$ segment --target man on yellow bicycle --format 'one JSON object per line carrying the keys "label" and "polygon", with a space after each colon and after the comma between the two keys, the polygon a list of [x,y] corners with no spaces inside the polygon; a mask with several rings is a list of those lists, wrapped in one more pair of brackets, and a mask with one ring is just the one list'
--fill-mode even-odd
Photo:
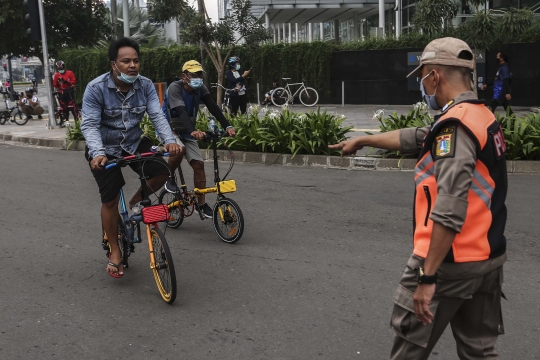
{"label": "man on yellow bicycle", "polygon": [[[211,114],[218,120],[229,136],[235,136],[235,130],[223,114],[213,99],[209,91],[203,83],[203,69],[200,63],[194,60],[189,60],[182,66],[182,79],[174,82],[168,88],[162,110],[170,122],[171,127],[179,144],[185,145],[187,160],[194,172],[194,185],[198,188],[206,188],[206,180],[203,159],[196,140],[203,140],[205,132],[196,130],[195,125],[198,112],[201,101],[205,104]],[[212,210],[205,200],[205,194],[199,196],[202,211],[206,218],[212,218]],[[169,164],[173,171],[179,167],[184,155],[180,153],[169,158]],[[165,184],[166,190],[175,191],[171,187],[171,183]]]}
{"label": "man on yellow bicycle", "polygon": [[[111,70],[91,81],[86,88],[83,99],[81,129],[87,144],[85,155],[99,189],[102,203],[101,214],[103,229],[108,236],[110,250],[107,271],[112,277],[119,278],[123,276],[122,256],[118,244],[116,235],[118,230],[118,207],[120,190],[125,184],[120,167],[103,171],[103,167],[108,160],[137,153],[149,152],[152,144],[148,138],[141,138],[142,131],[138,125],[146,112],[163,139],[166,149],[172,156],[180,154],[184,149],[177,144],[166,119],[160,109],[159,101],[152,80],[139,75],[139,46],[133,39],[123,38],[111,43],[108,52]],[[169,174],[168,166],[162,158],[157,158],[142,165],[138,162],[129,165],[137,173],[144,171],[144,175],[148,176],[147,185],[148,191],[160,189],[167,179]],[[129,202],[130,207],[135,211],[142,198],[140,188]]]}

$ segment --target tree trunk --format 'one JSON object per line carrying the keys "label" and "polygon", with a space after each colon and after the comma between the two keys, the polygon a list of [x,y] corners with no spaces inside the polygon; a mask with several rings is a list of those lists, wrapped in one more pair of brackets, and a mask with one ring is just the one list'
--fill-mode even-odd
{"label": "tree trunk", "polygon": [[[217,88],[217,104],[220,108],[221,107],[223,100],[223,90],[219,85]],[[217,70],[218,76],[217,83],[220,85],[222,85],[223,81],[224,71],[223,67],[219,67]]]}

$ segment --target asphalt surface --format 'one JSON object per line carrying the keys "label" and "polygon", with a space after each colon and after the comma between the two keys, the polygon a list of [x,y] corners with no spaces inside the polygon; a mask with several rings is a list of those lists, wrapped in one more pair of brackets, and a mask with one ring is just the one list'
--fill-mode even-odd
{"label": "asphalt surface", "polygon": [[[0,144],[2,174],[0,256],[0,359],[340,359],[388,359],[393,333],[389,326],[393,293],[412,249],[411,238],[413,172],[338,171],[329,169],[237,164],[232,173],[239,191],[230,196],[242,207],[246,223],[244,236],[235,246],[218,241],[210,222],[188,217],[180,229],[165,232],[175,261],[179,292],[176,302],[171,307],[161,300],[152,276],[145,246],[138,246],[123,279],[114,279],[105,273],[106,259],[100,244],[100,203],[96,186],[81,152]],[[540,265],[538,206],[540,199],[537,176],[510,175],[509,182],[507,238],[509,259],[506,269],[504,290],[509,300],[502,304],[507,334],[499,338],[497,345],[502,359],[540,359],[539,329]],[[430,359],[456,359],[455,344],[448,329]],[[136,176],[126,168],[127,193],[132,194],[138,185]],[[206,163],[207,173],[211,175],[211,163]]]}

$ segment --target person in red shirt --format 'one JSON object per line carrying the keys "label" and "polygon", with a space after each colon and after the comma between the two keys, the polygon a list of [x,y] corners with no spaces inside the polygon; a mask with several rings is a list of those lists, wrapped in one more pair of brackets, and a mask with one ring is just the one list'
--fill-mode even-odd
{"label": "person in red shirt", "polygon": [[71,111],[76,117],[73,107],[75,106],[74,99],[74,88],[76,83],[76,79],[74,73],[70,70],[66,70],[65,62],[61,61],[57,61],[56,66],[58,71],[54,74],[53,81],[53,85],[57,90],[59,94],[59,98],[62,108],[64,108],[64,114],[65,122],[69,121],[69,114],[70,108],[67,106],[72,105]]}

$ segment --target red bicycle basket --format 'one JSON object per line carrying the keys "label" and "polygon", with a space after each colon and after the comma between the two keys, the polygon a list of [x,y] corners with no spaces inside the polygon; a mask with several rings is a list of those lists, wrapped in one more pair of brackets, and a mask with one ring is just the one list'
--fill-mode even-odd
{"label": "red bicycle basket", "polygon": [[150,224],[159,222],[163,222],[169,220],[169,212],[167,204],[163,204],[159,205],[148,207],[143,208],[141,212],[142,214],[143,222],[146,224]]}

